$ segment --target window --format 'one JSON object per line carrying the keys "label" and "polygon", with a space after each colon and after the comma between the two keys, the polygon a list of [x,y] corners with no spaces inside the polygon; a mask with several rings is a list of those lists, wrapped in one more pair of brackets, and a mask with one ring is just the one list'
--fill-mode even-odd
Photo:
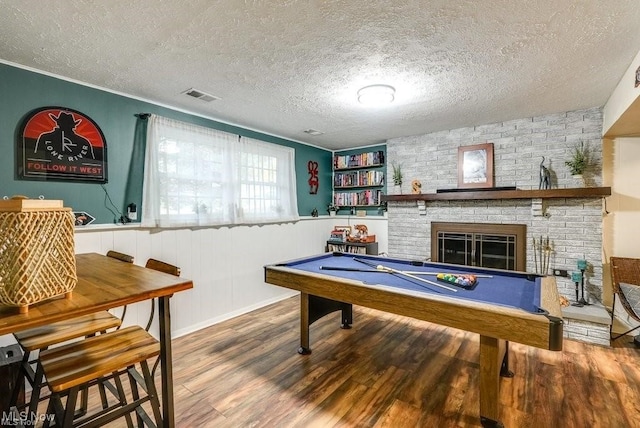
{"label": "window", "polygon": [[193,125],[158,116],[152,115],[148,122],[143,194],[142,225],[150,227],[173,227],[272,223],[298,220],[295,181],[294,150],[289,148],[208,128]]}

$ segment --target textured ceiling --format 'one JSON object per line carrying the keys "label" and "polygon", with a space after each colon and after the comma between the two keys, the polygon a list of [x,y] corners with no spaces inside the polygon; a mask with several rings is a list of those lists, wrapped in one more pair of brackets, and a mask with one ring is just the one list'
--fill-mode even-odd
{"label": "textured ceiling", "polygon": [[[73,0],[46,2],[39,0],[0,0],[0,59],[222,121],[331,149],[348,148],[378,143],[390,138],[604,105],[640,47],[640,5],[637,0],[504,0],[482,1],[471,0],[377,1],[372,0],[314,1],[276,0],[103,1]],[[396,87],[396,102],[384,108],[365,108],[357,102],[356,92],[362,86],[381,82]],[[192,87],[222,98],[210,103],[180,94]],[[302,132],[311,127],[325,133],[315,137]]]}

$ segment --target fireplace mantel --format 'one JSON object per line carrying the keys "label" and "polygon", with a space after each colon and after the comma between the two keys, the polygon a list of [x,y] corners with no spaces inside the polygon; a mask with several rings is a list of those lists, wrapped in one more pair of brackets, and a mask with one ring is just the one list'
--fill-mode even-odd
{"label": "fireplace mantel", "polygon": [[537,199],[570,198],[601,198],[611,195],[611,187],[583,187],[579,188],[571,188],[536,190],[487,190],[437,193],[417,194],[406,194],[382,195],[382,201],[442,201],[465,200],[492,200],[515,199]]}

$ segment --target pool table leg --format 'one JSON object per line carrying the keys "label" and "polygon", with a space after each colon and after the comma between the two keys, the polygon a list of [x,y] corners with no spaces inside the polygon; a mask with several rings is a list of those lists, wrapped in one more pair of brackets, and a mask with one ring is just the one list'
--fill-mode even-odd
{"label": "pool table leg", "polygon": [[504,356],[502,360],[500,372],[500,376],[509,378],[514,377],[514,373],[509,369],[509,343],[510,342],[506,341],[504,346],[505,346]]}
{"label": "pool table leg", "polygon": [[353,312],[352,305],[345,303],[341,303],[341,329],[351,329],[353,321]]}
{"label": "pool table leg", "polygon": [[300,321],[301,343],[298,352],[303,355],[310,354],[311,350],[309,344],[309,326],[318,320],[327,315],[336,311],[341,311],[341,328],[346,329],[350,329],[353,322],[353,314],[352,305],[350,304],[305,293],[300,293]]}
{"label": "pool table leg", "polygon": [[508,359],[506,359],[508,352],[507,341],[482,335],[480,335],[480,416],[483,427],[504,427],[498,419],[499,413],[500,376],[505,370],[505,364],[508,373]]}
{"label": "pool table leg", "polygon": [[303,355],[307,355],[311,353],[309,341],[309,294],[301,292],[300,297],[300,346],[298,349],[298,353]]}

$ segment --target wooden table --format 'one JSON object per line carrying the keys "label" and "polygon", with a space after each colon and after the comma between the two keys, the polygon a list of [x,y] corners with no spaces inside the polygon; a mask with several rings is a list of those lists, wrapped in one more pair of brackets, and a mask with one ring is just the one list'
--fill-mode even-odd
{"label": "wooden table", "polygon": [[17,308],[0,305],[0,336],[96,312],[151,299],[158,298],[160,337],[161,349],[160,353],[161,367],[163,427],[174,427],[173,376],[172,367],[170,308],[169,302],[172,295],[177,292],[193,288],[193,281],[120,261],[103,255],[93,253],[76,255],[78,282],[70,299],[56,298],[29,306],[29,313],[19,314]]}

